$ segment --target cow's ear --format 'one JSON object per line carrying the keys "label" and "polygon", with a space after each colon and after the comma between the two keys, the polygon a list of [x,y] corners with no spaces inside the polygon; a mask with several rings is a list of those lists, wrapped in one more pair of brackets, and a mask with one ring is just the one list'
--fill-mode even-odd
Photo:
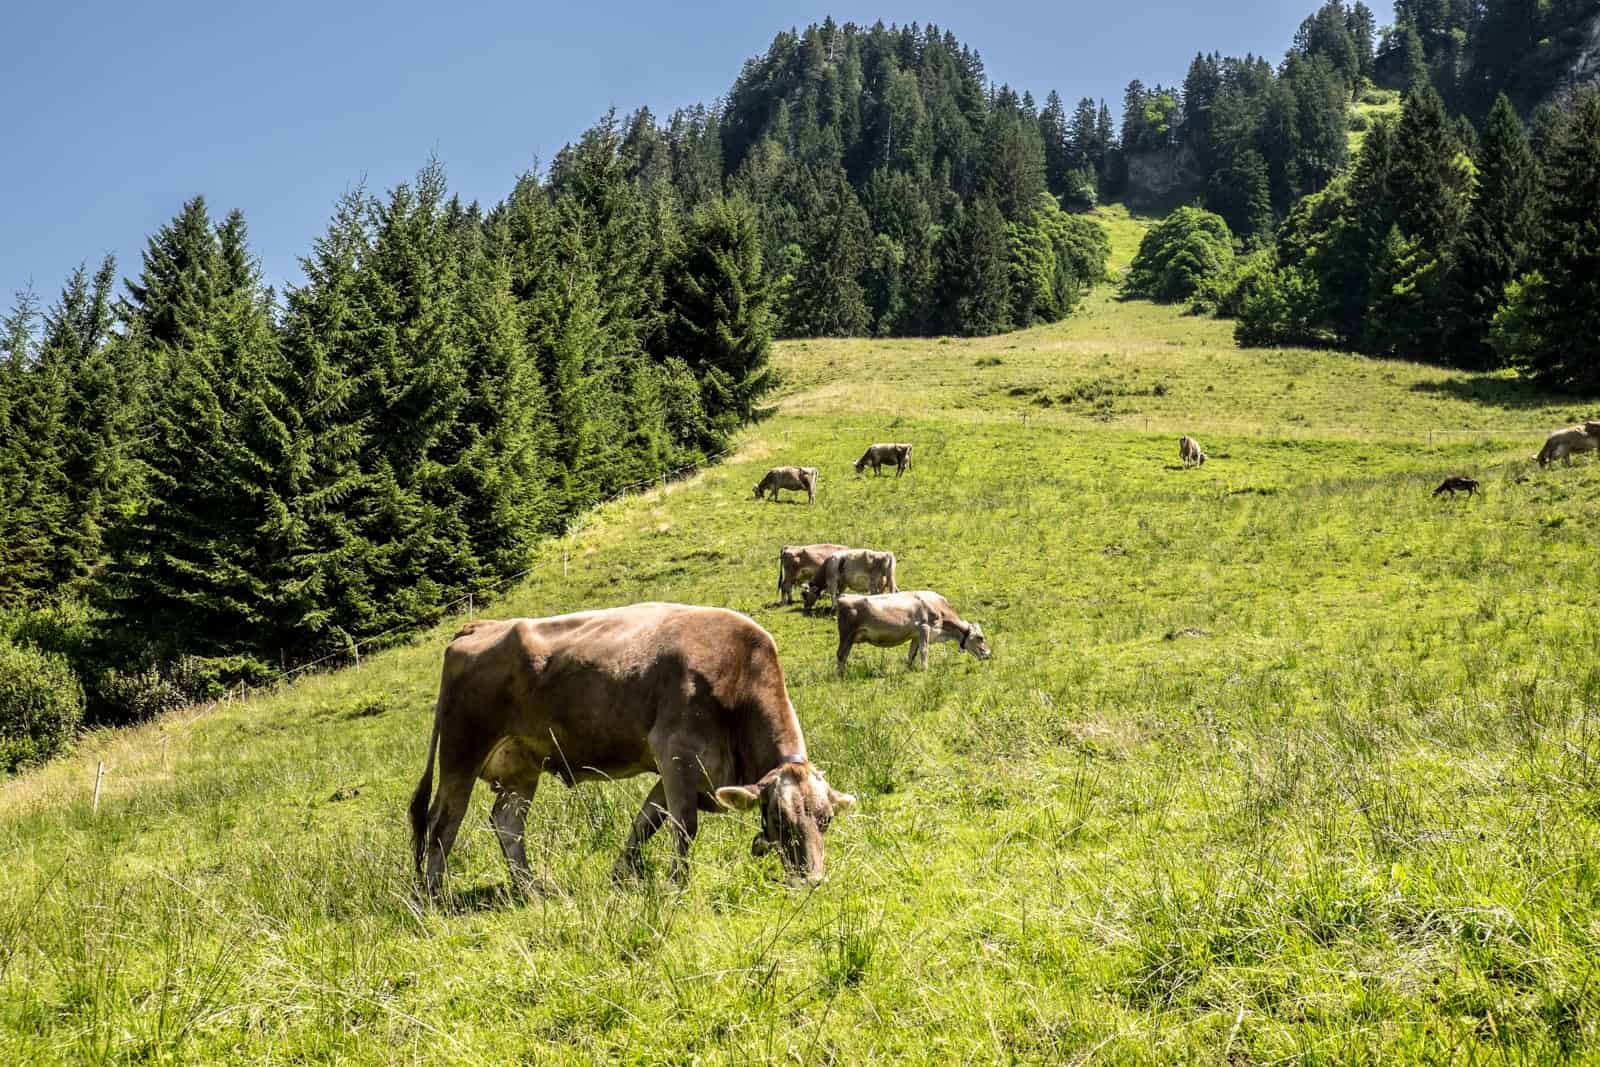
{"label": "cow's ear", "polygon": [[835,816],[843,815],[856,805],[856,797],[851,794],[838,792],[829,787],[829,797]]}
{"label": "cow's ear", "polygon": [[747,810],[756,806],[760,799],[760,790],[753,786],[727,786],[719,788],[715,791],[715,799],[724,810]]}

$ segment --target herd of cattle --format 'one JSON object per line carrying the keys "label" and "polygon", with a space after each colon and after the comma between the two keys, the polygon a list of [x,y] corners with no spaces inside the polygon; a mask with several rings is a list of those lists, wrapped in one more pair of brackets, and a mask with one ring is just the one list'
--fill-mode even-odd
{"label": "herd of cattle", "polygon": [[[541,774],[552,774],[567,784],[653,772],[660,776],[636,817],[613,873],[622,879],[638,872],[643,844],[666,823],[677,841],[672,876],[682,882],[700,812],[759,809],[762,826],[751,844],[754,856],[777,851],[790,884],[814,884],[824,875],[823,837],[832,819],[852,807],[855,797],[834,790],[810,760],[772,636],[749,617],[723,608],[646,603],[546,618],[472,622],[447,647],[425,768],[410,805],[414,859],[425,893],[439,894],[445,865],[477,779],[487,781],[495,794],[490,823],[518,887],[532,882],[524,841],[524,820]],[[950,640],[982,661],[992,654],[979,624],[966,622],[936,591],[899,591],[894,552],[825,543],[783,547],[779,552],[778,603],[791,604],[798,583],[807,614],[825,594],[831,599],[838,630],[837,669],[841,677],[854,644],[892,647],[911,643],[908,667],[926,666],[930,643]],[[1541,466],[1600,448],[1600,421],[1554,431],[1534,458]],[[808,466],[772,468],[754,488],[757,500],[783,489],[805,492],[814,503],[819,470]],[[899,477],[911,469],[911,444],[873,444],[854,465],[856,472],[893,465]],[[1183,467],[1200,466],[1208,458],[1196,440],[1184,435],[1178,447]],[[1447,479],[1435,492],[1476,491],[1478,482],[1463,475]],[[440,787],[432,789],[436,761]]]}
{"label": "herd of cattle", "polygon": [[[612,873],[622,879],[638,873],[644,843],[666,824],[677,840],[672,876],[682,882],[700,812],[760,809],[762,826],[752,843],[753,855],[777,851],[790,884],[814,884],[824,875],[823,835],[832,819],[850,808],[855,798],[832,788],[810,760],[771,634],[746,616],[726,609],[662,603],[646,603],[539,619],[481,620],[464,626],[447,648],[425,768],[409,807],[414,861],[426,894],[435,897],[476,780],[486,781],[496,795],[489,820],[517,887],[532,884],[524,837],[526,815],[543,773],[567,783],[657,773]],[[931,643],[949,640],[982,661],[992,655],[980,625],[963,620],[944,597],[930,590],[900,591],[895,553],[831,544],[783,547],[779,555],[779,603],[790,604],[798,582],[807,614],[827,594],[838,623],[837,670],[842,676],[853,645],[911,646],[907,666],[926,665]],[[818,469],[782,466],[769,471],[755,487],[756,499],[796,490],[815,502]],[[855,464],[857,474],[894,465],[898,477],[911,470],[911,444],[873,444]]]}

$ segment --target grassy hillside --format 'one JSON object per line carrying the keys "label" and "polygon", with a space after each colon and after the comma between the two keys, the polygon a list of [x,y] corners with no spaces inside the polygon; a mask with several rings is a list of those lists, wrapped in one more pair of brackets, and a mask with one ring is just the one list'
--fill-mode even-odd
{"label": "grassy hillside", "polygon": [[[655,876],[640,888],[614,889],[606,875],[648,781],[540,790],[528,825],[545,891],[510,901],[481,788],[456,852],[448,907],[413,905],[404,807],[422,766],[442,646],[459,619],[407,647],[267,697],[84,740],[77,756],[0,786],[0,1056],[4,1061],[465,1062],[1249,1062],[1594,1057],[1600,1044],[1600,667],[1600,631],[1591,625],[1600,467],[1530,468],[1542,430],[1592,410],[1489,378],[1308,351],[1238,352],[1224,324],[1102,294],[1069,323],[981,341],[811,341],[780,346],[786,389],[778,415],[747,433],[736,459],[691,481],[602,508],[491,613],[536,615],[660,598],[745,610],[775,634],[814,758],[863,804],[828,835],[830,879],[814,892],[787,891],[749,851],[750,819],[704,819],[686,892],[667,883],[665,835],[648,849]],[[857,649],[847,678],[832,676],[833,623],[773,605],[777,546],[826,539],[895,549],[903,586],[936,588],[989,633],[997,655],[984,665],[939,645],[927,673],[907,673],[902,650]],[[779,461],[820,466],[819,503],[755,503],[749,486]],[[908,478],[855,478],[848,465],[869,440],[915,441],[917,468]],[[1434,500],[1432,486],[1457,470],[1483,479],[1482,499]],[[1213,456],[1201,470],[1178,468],[1177,433],[1196,433]],[[89,811],[95,764],[108,766],[98,816]]]}

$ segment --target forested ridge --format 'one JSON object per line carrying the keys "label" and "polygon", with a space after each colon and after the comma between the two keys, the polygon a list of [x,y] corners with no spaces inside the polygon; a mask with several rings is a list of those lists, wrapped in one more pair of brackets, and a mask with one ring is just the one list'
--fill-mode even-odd
{"label": "forested ridge", "polygon": [[[1125,283],[1131,292],[1238,316],[1242,343],[1325,343],[1484,367],[1510,363],[1572,388],[1597,378],[1576,339],[1593,335],[1589,239],[1597,120],[1584,98],[1531,115],[1532,140],[1510,99],[1479,109],[1484,92],[1506,87],[1520,104],[1547,96],[1597,3],[1397,4],[1395,26],[1379,30],[1369,8],[1330,0],[1306,19],[1281,62],[1201,52],[1181,87],[1129,85],[1119,123],[1103,100],[1036,99],[991,80],[976,52],[939,27],[820,24],[778,34],[714,106],[604,118],[488,208],[453,197],[439,163],[385,193],[348,192],[303,260],[304,283],[276,293],[259,275],[244,218],[193,198],[149,240],[140,265],[120,282],[116,263],[80,268],[49,303],[22,293],[0,329],[0,767],[48,756],[79,721],[123,722],[434,620],[452,599],[493,588],[525,568],[534,545],[619,488],[716,454],[774,384],[766,359],[771,336],[988,334],[1062,319],[1106,273],[1107,236],[1081,209],[1158,184],[1183,209],[1157,229]],[[1374,122],[1353,165],[1347,147],[1350,106],[1388,87],[1405,95],[1398,123]]]}

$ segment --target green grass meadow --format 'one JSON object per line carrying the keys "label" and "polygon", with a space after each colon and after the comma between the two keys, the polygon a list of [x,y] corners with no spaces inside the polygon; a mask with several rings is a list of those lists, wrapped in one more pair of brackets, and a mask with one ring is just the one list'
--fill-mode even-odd
{"label": "green grass meadow", "polygon": [[[703,818],[688,888],[671,885],[666,834],[649,846],[650,877],[619,889],[607,874],[650,779],[567,789],[547,778],[528,821],[541,892],[513,900],[480,787],[453,857],[448,902],[430,909],[414,902],[405,806],[423,766],[442,651],[459,618],[407,645],[269,694],[83,740],[74,756],[0,785],[0,1059],[7,1063],[959,1063],[1600,1062],[1600,629],[1594,625],[1600,468],[1587,459],[1542,471],[1527,461],[1547,430],[1593,410],[1507,380],[1322,352],[1236,350],[1229,325],[1101,292],[1064,324],[983,340],[785,342],[776,353],[786,384],[774,415],[745,433],[734,458],[689,480],[599,509],[486,614],[535,616],[656,598],[733,607],[774,633],[814,760],[862,802],[828,834],[829,880],[811,892],[783,889],[774,860],[749,857],[750,818]],[[936,645],[927,672],[908,672],[903,650],[856,649],[846,678],[833,677],[833,621],[775,605],[777,548],[817,540],[895,550],[902,588],[935,588],[988,633],[996,655],[986,664]],[[754,502],[751,486],[769,465],[819,466],[819,501]],[[855,477],[849,463],[873,440],[915,442],[911,475]],[[1433,486],[1457,471],[1482,480],[1481,498],[1434,499]],[[1180,469],[1177,435],[1195,434],[1212,457],[1200,470]],[[1122,264],[1137,243],[1138,221],[1108,210]],[[97,815],[90,799],[98,761],[108,768]]]}

